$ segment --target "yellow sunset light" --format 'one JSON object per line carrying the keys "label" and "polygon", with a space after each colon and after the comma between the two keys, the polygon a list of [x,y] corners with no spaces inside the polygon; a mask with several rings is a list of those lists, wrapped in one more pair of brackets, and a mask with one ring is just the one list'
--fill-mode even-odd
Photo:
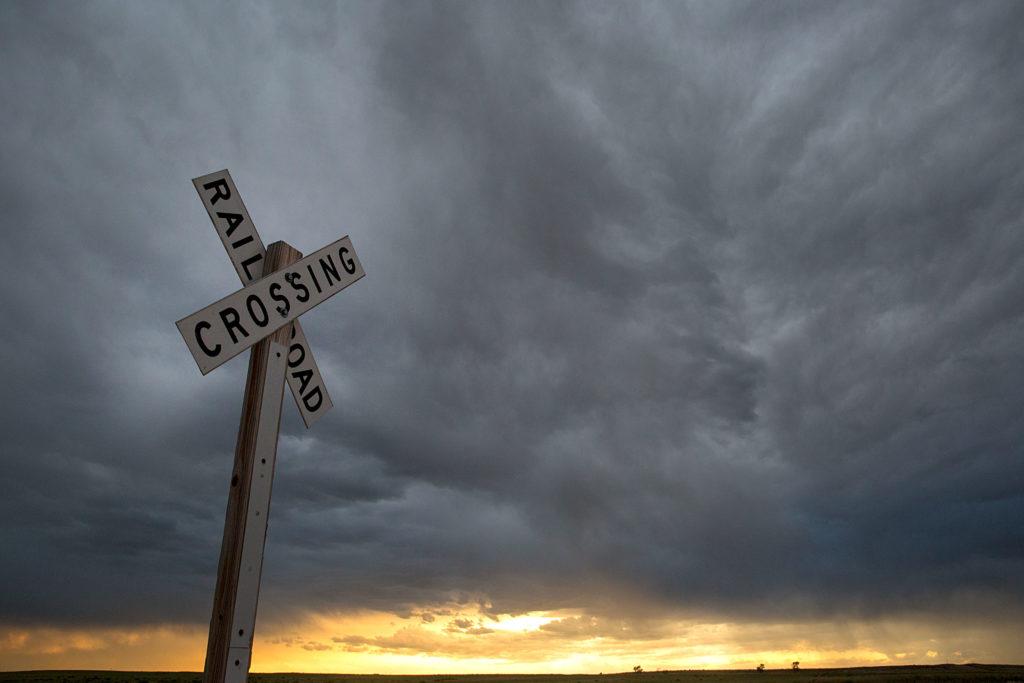
{"label": "yellow sunset light", "polygon": [[550,613],[528,613],[520,615],[503,617],[496,621],[491,621],[486,624],[488,628],[498,631],[507,631],[524,632],[537,630],[542,626],[556,620],[560,616],[551,616]]}

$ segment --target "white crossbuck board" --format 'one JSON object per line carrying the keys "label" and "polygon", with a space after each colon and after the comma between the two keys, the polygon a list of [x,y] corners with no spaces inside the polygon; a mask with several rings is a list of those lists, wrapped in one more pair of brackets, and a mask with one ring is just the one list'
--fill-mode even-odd
{"label": "white crossbuck board", "polygon": [[202,373],[206,374],[366,275],[347,236],[284,268],[268,275],[195,313],[180,320],[176,324]]}
{"label": "white crossbuck board", "polygon": [[192,181],[221,240],[243,284],[256,280],[262,276],[266,250],[264,245],[228,171],[224,170],[196,178]]}
{"label": "white crossbuck board", "polygon": [[[262,277],[266,249],[227,169],[194,178],[193,183],[220,239],[244,286]],[[307,429],[334,406],[328,392],[300,322],[295,320],[288,352],[287,381]]]}

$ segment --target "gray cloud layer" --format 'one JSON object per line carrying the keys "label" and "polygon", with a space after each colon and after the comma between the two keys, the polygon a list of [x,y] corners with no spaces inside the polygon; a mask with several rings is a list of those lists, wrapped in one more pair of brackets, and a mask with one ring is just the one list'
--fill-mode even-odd
{"label": "gray cloud layer", "polygon": [[669,610],[738,615],[876,614],[974,603],[1019,613],[1024,599],[1023,299],[1024,4],[991,2],[910,3],[328,4],[210,7],[203,4],[4,4],[0,10],[0,184],[6,264],[0,275],[6,329],[0,527],[0,621],[66,623],[206,622],[246,362],[200,377],[172,322],[238,287],[189,179],[228,166],[266,243],[283,238],[306,252],[350,233],[369,275],[303,319],[337,408],[309,433],[286,404],[261,610],[269,619],[300,609],[370,607],[400,611],[459,595],[489,600],[495,612],[575,606],[610,612],[647,601]]}

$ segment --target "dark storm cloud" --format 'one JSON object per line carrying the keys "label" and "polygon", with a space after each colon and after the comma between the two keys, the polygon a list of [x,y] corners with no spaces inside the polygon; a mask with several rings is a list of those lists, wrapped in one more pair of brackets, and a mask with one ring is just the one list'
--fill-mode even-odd
{"label": "dark storm cloud", "polygon": [[6,366],[2,491],[0,582],[0,620],[13,623],[206,621],[245,366],[238,360],[202,379],[172,324],[238,286],[188,180],[228,166],[265,241],[285,239],[307,253],[348,232],[369,276],[304,319],[336,409],[307,433],[286,402],[260,618],[309,609],[373,607],[402,613],[457,599],[491,613],[569,607],[614,613],[652,602],[669,611],[796,616],[922,609],[980,595],[1019,611],[1022,567],[1022,285],[1023,10],[1016,4],[534,4],[290,5],[216,10],[199,5],[5,5],[0,12],[0,187],[8,260],[0,280],[9,333],[0,344]]}

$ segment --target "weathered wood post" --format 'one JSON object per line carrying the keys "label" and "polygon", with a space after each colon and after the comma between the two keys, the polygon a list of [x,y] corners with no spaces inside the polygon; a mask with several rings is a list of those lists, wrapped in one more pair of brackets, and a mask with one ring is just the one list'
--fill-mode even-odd
{"label": "weathered wood post", "polygon": [[[251,350],[233,466],[210,627],[203,683],[221,683],[225,681],[245,681],[249,670],[264,546],[277,445],[291,327],[289,323],[255,345]],[[300,259],[302,254],[282,241],[269,245],[263,271],[269,274]]]}

